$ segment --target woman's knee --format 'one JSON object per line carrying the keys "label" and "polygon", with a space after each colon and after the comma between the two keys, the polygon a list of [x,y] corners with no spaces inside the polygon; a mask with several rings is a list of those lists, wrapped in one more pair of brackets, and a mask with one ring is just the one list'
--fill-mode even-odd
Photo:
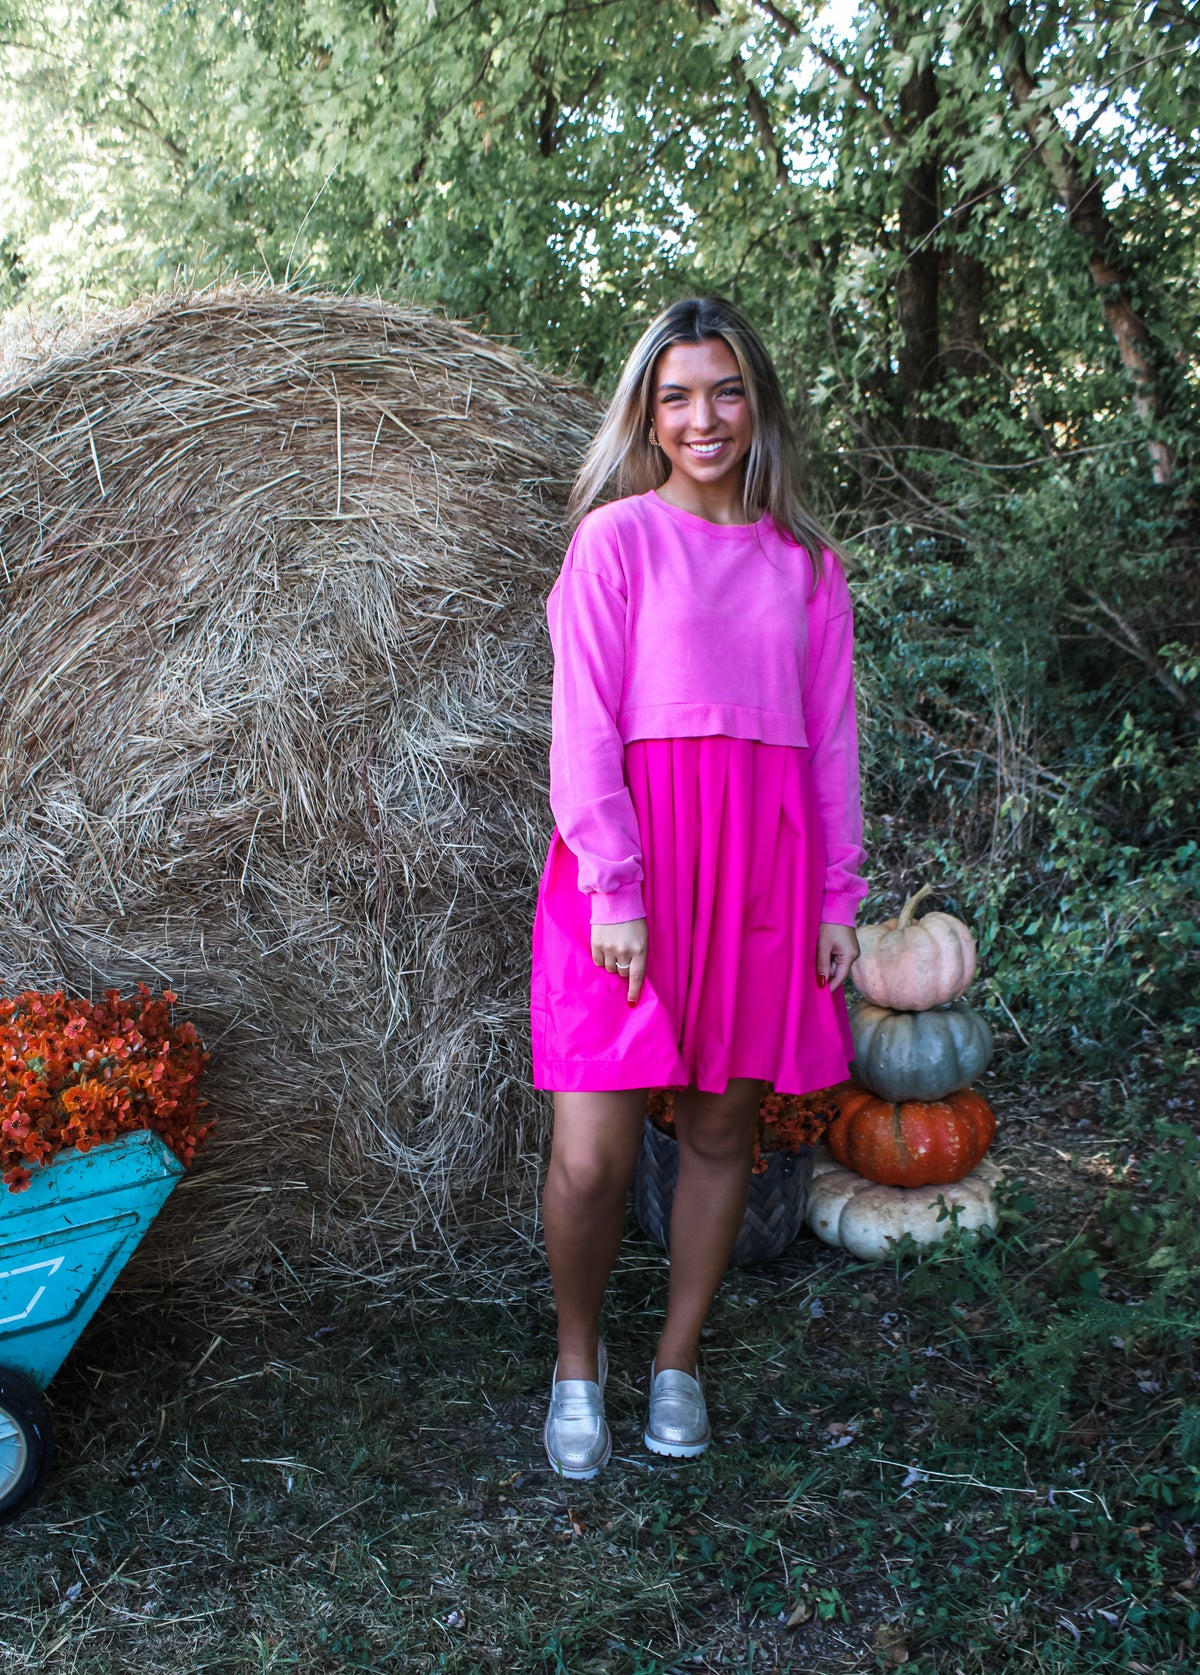
{"label": "woman's knee", "polygon": [[688,1154],[700,1161],[711,1164],[732,1164],[748,1157],[752,1149],[753,1135],[753,1124],[728,1116],[677,1124],[677,1136],[681,1154]]}
{"label": "woman's knee", "polygon": [[556,1200],[559,1207],[574,1215],[585,1216],[592,1212],[610,1209],[614,1203],[623,1202],[628,1189],[631,1172],[624,1161],[602,1152],[572,1152],[552,1151],[546,1186],[547,1196]]}
{"label": "woman's knee", "polygon": [[693,1094],[692,1099],[676,1102],[676,1136],[682,1152],[689,1152],[706,1163],[730,1163],[740,1161],[750,1153],[758,1115],[759,1089],[756,1083],[752,1088],[739,1088],[722,1095]]}

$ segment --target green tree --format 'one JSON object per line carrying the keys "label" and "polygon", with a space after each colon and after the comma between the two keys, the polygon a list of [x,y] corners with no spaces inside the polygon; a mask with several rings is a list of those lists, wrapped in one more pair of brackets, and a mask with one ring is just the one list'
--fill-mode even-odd
{"label": "green tree", "polygon": [[1037,352],[1054,376],[1095,336],[1063,298],[1091,268],[1164,479],[1174,457],[1169,366],[1191,328],[1178,307],[1195,235],[1186,197],[1195,178],[1196,18],[1179,3],[1101,8],[864,4],[843,41],[834,40],[813,5],[792,10],[761,0],[568,0],[528,5],[506,0],[265,0],[234,11],[205,4],[20,1],[22,45],[6,51],[7,87],[24,157],[3,206],[3,233],[36,297],[87,287],[107,296],[230,265],[423,295],[602,378],[625,351],[625,316],[688,284],[731,288],[797,347],[797,369],[916,443],[937,436],[928,398],[953,368],[981,373],[984,353],[1011,369]]}
{"label": "green tree", "polygon": [[0,0],[0,301],[111,299],[232,270],[367,288],[438,304],[605,388],[642,323],[663,299],[697,287],[731,293],[761,325],[808,420],[804,451],[816,498],[866,560],[860,599],[874,803],[905,837],[876,850],[903,872],[919,842],[961,890],[984,935],[1005,1003],[1061,1045],[1132,1039],[1142,1018],[1188,1018],[1197,951],[1182,929],[1194,920],[1197,675],[1194,567],[1200,10],[1194,0],[1108,0],[1096,5],[968,0],[866,0],[841,24],[813,0],[257,0],[233,9],[195,0]]}

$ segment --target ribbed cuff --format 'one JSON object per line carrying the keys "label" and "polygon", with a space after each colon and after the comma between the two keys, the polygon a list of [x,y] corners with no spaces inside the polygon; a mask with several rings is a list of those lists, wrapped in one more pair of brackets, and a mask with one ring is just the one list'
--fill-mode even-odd
{"label": "ribbed cuff", "polygon": [[645,917],[645,913],[641,881],[636,881],[609,893],[592,892],[590,899],[590,919],[592,924],[613,924],[626,922]]}
{"label": "ribbed cuff", "polygon": [[827,893],[823,898],[821,913],[821,923],[837,924],[851,928],[855,928],[861,897],[841,892],[839,893]]}

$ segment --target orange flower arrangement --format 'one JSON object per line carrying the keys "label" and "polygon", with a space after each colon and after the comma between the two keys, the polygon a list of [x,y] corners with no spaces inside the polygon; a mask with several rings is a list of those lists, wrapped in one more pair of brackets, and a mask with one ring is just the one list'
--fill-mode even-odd
{"label": "orange flower arrangement", "polygon": [[29,1164],[40,1165],[70,1147],[82,1152],[122,1134],[143,1129],[153,1130],[186,1166],[215,1124],[201,1119],[197,1085],[209,1058],[191,1022],[172,1023],[171,1010],[177,996],[167,989],[157,1001],[143,983],[134,998],[122,999],[118,990],[106,990],[101,1003],[66,998],[63,993],[27,992],[0,1002],[0,1178],[13,1193],[25,1189],[31,1180]]}
{"label": "orange flower arrangement", "polygon": [[[762,1173],[767,1167],[764,1152],[780,1150],[791,1151],[818,1142],[839,1112],[831,1089],[825,1089],[803,1096],[787,1096],[768,1091],[761,1100],[754,1152],[753,1172]],[[663,1132],[674,1135],[674,1092],[670,1090],[654,1090],[647,1097],[647,1113],[652,1123]]]}

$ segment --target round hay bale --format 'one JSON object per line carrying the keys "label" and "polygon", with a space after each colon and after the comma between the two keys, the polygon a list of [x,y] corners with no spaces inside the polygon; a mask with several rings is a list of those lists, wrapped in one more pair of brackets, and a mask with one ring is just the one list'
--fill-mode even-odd
{"label": "round hay bale", "polygon": [[549,649],[542,604],[563,551],[565,491],[596,417],[591,397],[484,338],[427,311],[356,299],[237,286],[172,297],[82,326],[9,332],[0,374],[0,988],[172,986],[213,1052],[206,1091],[220,1122],[206,1160],[176,1194],[171,1236],[155,1243],[170,1260],[245,1267],[274,1245],[376,1269],[418,1229],[425,1235],[489,1184],[511,1183],[539,1142],[544,1102],[529,1089],[527,1010],[530,920],[548,833]]}

